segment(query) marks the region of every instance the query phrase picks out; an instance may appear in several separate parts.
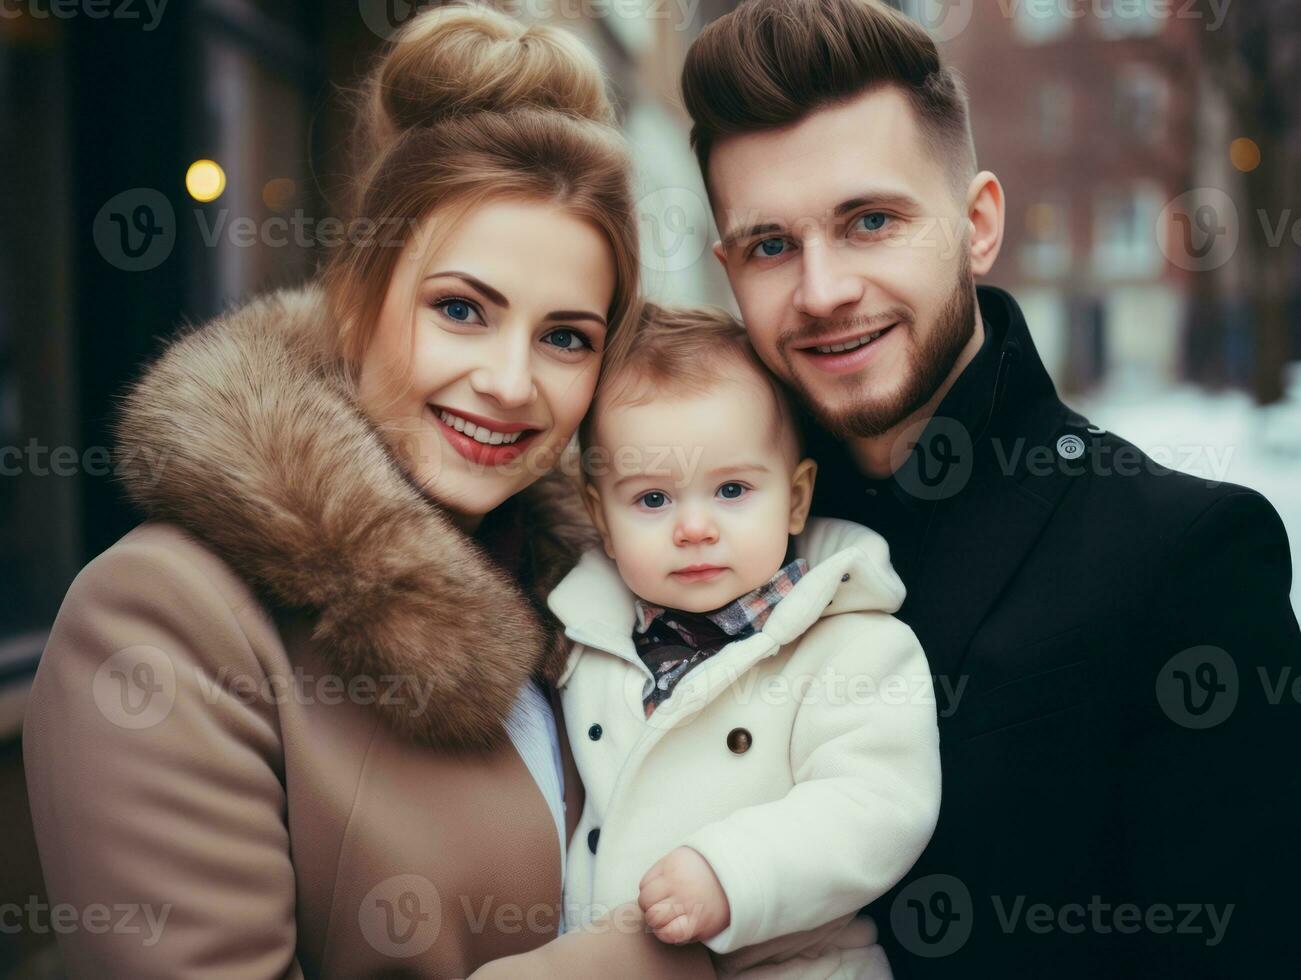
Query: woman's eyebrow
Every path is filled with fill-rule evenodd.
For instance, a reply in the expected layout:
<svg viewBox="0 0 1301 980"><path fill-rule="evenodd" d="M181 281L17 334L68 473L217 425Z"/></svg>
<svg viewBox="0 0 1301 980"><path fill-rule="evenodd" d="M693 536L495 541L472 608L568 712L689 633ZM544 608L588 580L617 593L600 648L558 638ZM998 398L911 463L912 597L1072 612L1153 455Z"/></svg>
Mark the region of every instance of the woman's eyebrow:
<svg viewBox="0 0 1301 980"><path fill-rule="evenodd" d="M505 309L509 309L510 303L503 294L476 277L465 272L453 270L448 270L431 274L425 277L424 282L434 278L445 277L454 277L460 279L480 292L488 298L490 302Z"/></svg>
<svg viewBox="0 0 1301 980"><path fill-rule="evenodd" d="M555 321L586 320L594 322L604 328L607 324L605 318L593 312L587 311L555 311L547 314L543 320L548 322Z"/></svg>
<svg viewBox="0 0 1301 980"><path fill-rule="evenodd" d="M499 291L469 273L456 270L447 270L427 275L424 281L441 277L454 277L460 279L480 292L492 303L504 309L511 308L508 299ZM563 311L548 312L543 321L585 320L594 322L604 328L608 326L605 318L596 313L588 311Z"/></svg>

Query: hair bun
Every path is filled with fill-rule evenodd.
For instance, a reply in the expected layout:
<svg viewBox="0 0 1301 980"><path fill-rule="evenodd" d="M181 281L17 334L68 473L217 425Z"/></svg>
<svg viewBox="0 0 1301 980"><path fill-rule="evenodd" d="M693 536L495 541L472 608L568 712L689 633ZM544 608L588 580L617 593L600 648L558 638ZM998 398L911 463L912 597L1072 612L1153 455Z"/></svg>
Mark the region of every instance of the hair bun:
<svg viewBox="0 0 1301 980"><path fill-rule="evenodd" d="M407 23L397 34L373 76L374 96L371 106L385 115L390 133L427 125L444 117L483 111L504 112L526 108L556 111L605 123L614 123L614 112L606 92L604 75L597 59L575 35L547 25L529 25L488 7L456 5L426 10Z"/></svg>

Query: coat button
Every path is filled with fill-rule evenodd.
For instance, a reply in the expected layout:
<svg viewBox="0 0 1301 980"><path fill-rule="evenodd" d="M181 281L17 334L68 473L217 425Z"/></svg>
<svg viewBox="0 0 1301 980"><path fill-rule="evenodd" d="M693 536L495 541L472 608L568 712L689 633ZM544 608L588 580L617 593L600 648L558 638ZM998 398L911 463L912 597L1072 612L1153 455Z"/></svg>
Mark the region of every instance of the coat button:
<svg viewBox="0 0 1301 980"><path fill-rule="evenodd" d="M850 581L850 573L846 573L842 575L840 581L843 583Z"/></svg>
<svg viewBox="0 0 1301 980"><path fill-rule="evenodd" d="M588 736L591 740L595 741L600 739L603 733L602 725L598 724L592 724L588 730Z"/></svg>
<svg viewBox="0 0 1301 980"><path fill-rule="evenodd" d="M595 856L600 833L600 828L593 828L587 836L587 841L590 852Z"/></svg>
<svg viewBox="0 0 1301 980"><path fill-rule="evenodd" d="M752 741L752 737L749 731L744 728L734 728L727 736L727 744L729 749L736 754L743 754L751 747Z"/></svg>
<svg viewBox="0 0 1301 980"><path fill-rule="evenodd" d="M1071 434L1061 437L1058 441L1056 447L1058 452L1064 459L1073 460L1080 458L1084 454L1086 447L1084 442L1079 436Z"/></svg>

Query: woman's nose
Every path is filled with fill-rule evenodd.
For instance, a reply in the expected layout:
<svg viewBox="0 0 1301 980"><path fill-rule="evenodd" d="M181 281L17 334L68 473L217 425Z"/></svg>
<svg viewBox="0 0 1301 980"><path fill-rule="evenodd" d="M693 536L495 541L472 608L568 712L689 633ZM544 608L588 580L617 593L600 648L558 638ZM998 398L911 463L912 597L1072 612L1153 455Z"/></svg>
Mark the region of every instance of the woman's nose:
<svg viewBox="0 0 1301 980"><path fill-rule="evenodd" d="M485 350L485 359L471 374L469 380L471 388L478 393L496 402L504 408L519 408L531 404L539 394L534 380L531 344L529 338L508 337L501 343L488 346Z"/></svg>
<svg viewBox="0 0 1301 980"><path fill-rule="evenodd" d="M715 523L708 514L700 511L687 511L682 513L675 526L674 540L676 545L683 546L694 544L716 543L718 539L718 531Z"/></svg>

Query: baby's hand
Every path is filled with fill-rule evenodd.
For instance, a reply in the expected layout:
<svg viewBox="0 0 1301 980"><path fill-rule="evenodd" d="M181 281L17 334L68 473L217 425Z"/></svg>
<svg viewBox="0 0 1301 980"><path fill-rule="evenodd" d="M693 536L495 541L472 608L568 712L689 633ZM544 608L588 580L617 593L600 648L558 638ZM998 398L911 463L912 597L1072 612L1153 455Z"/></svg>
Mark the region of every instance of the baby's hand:
<svg viewBox="0 0 1301 980"><path fill-rule="evenodd" d="M706 940L717 935L730 924L730 907L725 893L712 868L704 857L692 848L679 846L655 863L640 882L638 903L647 922L661 941L677 944Z"/></svg>

